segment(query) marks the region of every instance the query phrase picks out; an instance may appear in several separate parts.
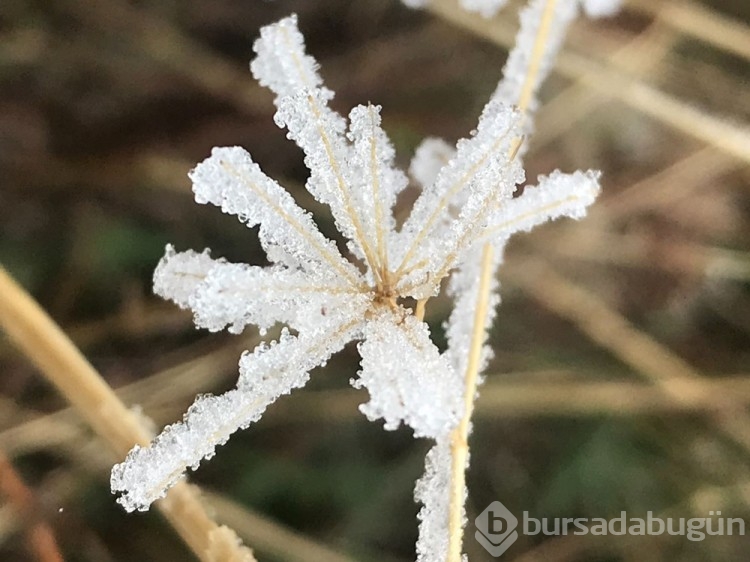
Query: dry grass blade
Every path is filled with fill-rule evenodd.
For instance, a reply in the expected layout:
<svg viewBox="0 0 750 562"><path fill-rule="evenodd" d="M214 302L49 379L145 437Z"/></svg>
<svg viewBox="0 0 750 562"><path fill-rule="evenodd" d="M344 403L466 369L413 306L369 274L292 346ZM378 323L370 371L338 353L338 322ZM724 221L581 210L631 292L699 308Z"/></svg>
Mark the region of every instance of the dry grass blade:
<svg viewBox="0 0 750 562"><path fill-rule="evenodd" d="M665 24L682 33L702 40L707 43L750 61L750 31L747 26L738 21L734 21L689 0L675 0L657 3L646 0L629 0L627 4L630 8L653 15L663 15Z"/></svg>
<svg viewBox="0 0 750 562"><path fill-rule="evenodd" d="M29 549L39 562L62 562L63 558L51 527L41 516L33 493L26 485L9 460L4 454L0 451L0 492L16 510L26 524L26 538Z"/></svg>
<svg viewBox="0 0 750 562"><path fill-rule="evenodd" d="M542 237L533 245L541 251L550 251L564 257L604 265L613 265L636 268L657 269L674 274L737 281L750 281L750 253L736 251L685 241L669 240L669 252L655 252L654 243L649 237L636 234L617 234L595 227L571 229L558 239L552 240Z"/></svg>
<svg viewBox="0 0 750 562"><path fill-rule="evenodd" d="M158 423L167 423L184 411L183 403L189 404L195 395L216 389L217 378L226 373L236 371L237 357L243 350L254 347L259 342L256 336L239 343L172 366L152 375L117 389L116 393L124 402L142 405L146 411L155 413L154 420ZM83 432L73 410L68 408L52 413L38 415L23 411L13 403L0 400L0 411L10 411L9 419L13 420L12 426L0 431L0 447L13 455L50 446L83 437Z"/></svg>
<svg viewBox="0 0 750 562"><path fill-rule="evenodd" d="M618 100L688 136L697 139L745 161L750 162L750 132L747 128L708 114L652 87L640 81L630 78L608 63L598 62L589 57L569 51L564 51L559 54L555 70L569 78L581 81L588 86ZM477 35L507 48L512 44L514 35L511 27L501 19L486 20L462 10L455 0L434 0L428 7L437 15Z"/></svg>
<svg viewBox="0 0 750 562"><path fill-rule="evenodd" d="M63 7L90 27L122 38L125 43L138 49L143 55L189 79L199 88L219 99L225 99L243 113L265 112L266 108L258 87L248 79L247 68L231 63L157 15L144 10L137 9L126 3L104 0L85 0L63 3Z"/></svg>
<svg viewBox="0 0 750 562"><path fill-rule="evenodd" d="M531 259L525 262L524 267L513 269L511 280L532 297L557 314L571 321L593 341L605 348L660 388L669 398L687 407L701 402L710 396L719 407L711 418L714 425L727 437L744 449L745 453L750 453L750 416L730 393L714 394L701 373L647 334L639 330L626 319L590 292L570 282L541 260Z"/></svg>
<svg viewBox="0 0 750 562"><path fill-rule="evenodd" d="M666 395L658 388L645 382L581 380L573 373L555 373L560 380L547 380L549 373L528 372L508 374L489 374L475 405L474 417L489 419L529 419L549 416L579 418L601 416L615 417L645 415L661 415L677 413L698 414L713 413L722 407L715 397L731 394L737 403L750 404L750 383L744 374L707 380L703 383L708 392L696 397L692 402L679 402ZM270 413L266 422L327 423L357 422L359 418L356 409L361 400L355 391L312 391L300 392L288 399L283 406Z"/></svg>
<svg viewBox="0 0 750 562"><path fill-rule="evenodd" d="M93 430L103 438L118 457L124 456L134 444L148 445L151 436L136 417L117 397L113 391L54 322L39 306L4 270L0 267L0 324L11 339L86 420ZM230 529L218 526L207 514L193 490L184 483L180 483L159 504L159 509L197 556L205 562L224 560L235 562L249 562L255 560L250 550L240 545L239 541Z"/></svg>
<svg viewBox="0 0 750 562"><path fill-rule="evenodd" d="M706 147L690 153L661 170L640 180L603 201L592 210L592 219L597 220L604 219L611 221L638 212L648 211L658 207L666 208L673 203L709 186L722 176L736 167L738 163L713 149Z"/></svg>
<svg viewBox="0 0 750 562"><path fill-rule="evenodd" d="M492 267L492 256L494 248L489 243L484 246L482 254L482 274L475 313L474 330L465 376L463 415L458 426L451 434L451 474L450 497L448 562L456 562L460 561L463 539L463 507L465 500L465 475L469 454L468 437L478 381L482 348L486 339L485 322L489 308Z"/></svg>
<svg viewBox="0 0 750 562"><path fill-rule="evenodd" d="M533 141L538 146L542 146L561 136L583 117L608 102L611 98L603 92L592 88L583 82L583 77L579 77L574 83L544 103L537 113L538 130L534 134ZM619 65L633 75L643 77L655 72L666 53L673 44L675 37L671 34L665 34L661 17L646 30L610 55L609 60Z"/></svg>
<svg viewBox="0 0 750 562"><path fill-rule="evenodd" d="M222 495L204 491L207 501L216 512L217 519L235 530L242 537L252 541L256 549L269 553L279 559L289 562L352 562L352 559L304 537L293 531L267 519L259 514L250 511L231 499Z"/></svg>
<svg viewBox="0 0 750 562"><path fill-rule="evenodd" d="M716 380L709 379L704 383L708 393L689 403L674 401L653 385L634 382L612 382L567 380L558 382L537 381L533 375L529 375L527 382L498 382L485 384L477 403L476 415L481 417L508 418L536 418L546 416L582 417L587 416L622 416L681 413L713 413L722 406L714 400L716 396L731 394L736 401L745 405L750 402L750 383L744 375L723 378Z"/></svg>
<svg viewBox="0 0 750 562"><path fill-rule="evenodd" d="M208 506L218 521L229 527L241 537L256 548L276 558L292 562L299 561L312 562L319 561L342 562L351 562L351 559L276 522L271 520L256 512L243 506L219 493L203 491L196 488L195 493L199 494ZM67 417L60 417L43 429L49 433L44 447L61 447L61 453L86 472L94 472L99 475L111 465L108 456L97 446L79 446L82 441L78 420ZM217 556L216 561L232 560L231 556L227 557ZM356 407L352 406L350 410L352 417L357 416ZM353 392L349 392L350 397L356 398ZM0 444L4 438L0 436ZM139 385L141 390L146 387ZM294 394L289 400L294 400ZM0 475L2 467L0 462Z"/></svg>
<svg viewBox="0 0 750 562"><path fill-rule="evenodd" d="M615 417L645 415L661 415L677 413L702 414L714 412L722 406L714 397L731 393L735 401L746 405L750 404L750 382L745 374L705 380L704 385L709 392L690 402L678 402L666 395L659 389L649 384L627 381L578 380L574 373L556 372L556 380L548 380L550 373L544 372L517 373L490 374L476 403L474 416L491 419L521 419L545 417L566 417L579 418L601 416ZM355 390L328 390L324 391L301 391L291 396L265 417L268 427L275 423L300 423L304 424L355 423L362 420L357 408L362 398ZM29 453L41 450L64 448L82 440L85 433L79 421L66 410L34 419L0 433L0 446L13 454ZM27 417L31 414L10 404L0 404L3 412L11 408L16 415ZM139 400L149 404L143 395ZM247 538L252 537L237 530Z"/></svg>

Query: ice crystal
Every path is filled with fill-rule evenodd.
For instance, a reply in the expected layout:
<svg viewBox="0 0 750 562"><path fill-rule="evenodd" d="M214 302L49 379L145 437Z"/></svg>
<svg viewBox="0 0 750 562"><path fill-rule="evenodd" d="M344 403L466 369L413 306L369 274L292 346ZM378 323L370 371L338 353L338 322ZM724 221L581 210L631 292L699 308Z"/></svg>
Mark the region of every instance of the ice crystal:
<svg viewBox="0 0 750 562"><path fill-rule="evenodd" d="M352 256L342 256L335 243L321 234L310 214L299 207L287 191L263 173L248 153L239 147L217 148L190 173L196 202L216 205L250 227L259 226L259 239L272 265L263 268L213 258L208 250L179 252L169 245L154 275L154 292L193 312L196 326L213 331L225 329L238 334L249 324L264 330L279 322L285 326L279 339L242 355L237 386L223 395L198 397L180 422L170 425L147 447L136 447L112 471L111 484L126 510L144 510L204 458L210 458L233 432L258 420L270 403L306 383L311 370L324 363L350 341L357 340L362 366L352 385L367 389L370 399L360 409L371 420L383 419L387 430L405 423L417 437L442 438L457 424L463 404L461 364L455 353L441 354L430 338L429 327L404 304L406 297L424 299L437 293L444 278L485 240L503 241L514 232L560 215L580 215L592 187L577 176L554 175L516 200L511 198L524 173L515 155L521 133L519 112L498 98L487 104L471 137L458 142L455 150L438 141L425 143L415 156L411 172L424 188L403 228L397 232L392 207L409 180L393 164L395 150L381 126L381 107L372 105L355 106L346 119L328 106L334 93L324 87L315 60L307 54L294 15L262 29L251 68L256 79L275 93L276 122L303 151L310 174L306 187L315 199L328 206ZM468 278L452 283L453 292L474 281Z"/></svg>

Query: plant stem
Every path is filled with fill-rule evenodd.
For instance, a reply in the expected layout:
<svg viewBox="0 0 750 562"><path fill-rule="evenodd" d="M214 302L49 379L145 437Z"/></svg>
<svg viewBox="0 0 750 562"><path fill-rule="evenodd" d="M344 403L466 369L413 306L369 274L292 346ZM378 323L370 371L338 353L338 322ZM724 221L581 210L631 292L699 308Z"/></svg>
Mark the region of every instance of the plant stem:
<svg viewBox="0 0 750 562"><path fill-rule="evenodd" d="M481 274L473 328L472 343L469 354L464 389L464 412L459 424L451 434L451 471L448 558L448 562L459 562L461 558L463 531L463 508L465 500L465 473L468 455L468 436L474 405L482 347L485 339L485 321L488 311L491 282L493 271L492 264L493 248L491 244L486 244L483 249Z"/></svg>
<svg viewBox="0 0 750 562"><path fill-rule="evenodd" d="M49 317L29 294L0 266L0 324L10 339L73 406L119 458L123 458L134 444L148 445L152 436L135 414L127 408L56 323ZM251 562L255 560L250 550L242 545L232 530L217 525L207 514L192 487L183 482L172 488L164 499L158 502L157 507L199 559L204 562Z"/></svg>
<svg viewBox="0 0 750 562"><path fill-rule="evenodd" d="M463 542L463 520L465 497L465 483L468 453L468 436L477 388L481 352L486 338L485 326L491 289L491 279L494 273L492 256L493 248L491 243L486 243L482 251L480 280L477 297L471 343L464 382L464 412L459 424L451 434L451 479L450 490L448 562L460 562ZM538 87L537 76L550 26L554 17L555 0L547 0L533 48L528 69L518 102L518 108L524 114ZM514 158L523 139L519 139L512 149L509 158Z"/></svg>

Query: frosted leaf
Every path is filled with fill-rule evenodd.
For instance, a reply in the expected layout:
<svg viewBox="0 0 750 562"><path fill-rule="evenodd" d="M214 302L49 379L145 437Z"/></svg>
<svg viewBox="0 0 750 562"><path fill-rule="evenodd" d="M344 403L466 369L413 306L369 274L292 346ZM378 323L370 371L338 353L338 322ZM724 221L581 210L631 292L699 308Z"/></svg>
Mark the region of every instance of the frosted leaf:
<svg viewBox="0 0 750 562"><path fill-rule="evenodd" d="M352 156L350 147L345 136L346 120L326 105L328 95L322 90L304 90L279 100L275 119L278 126L287 128L288 136L305 152L305 163L310 172L306 187L315 199L329 206L336 223L337 228L350 242L348 246L357 257L366 261L371 270L376 268L370 240L365 237L352 187L356 181L350 164Z"/></svg>
<svg viewBox="0 0 750 562"><path fill-rule="evenodd" d="M312 89L322 87L323 82L318 73L318 64L316 60L305 53L304 38L297 28L297 15L292 15L276 23L262 28L260 38L255 41L253 49L257 55L251 64L251 71L260 84L269 88L276 94L276 103L280 97L293 95L303 89Z"/></svg>
<svg viewBox="0 0 750 562"><path fill-rule="evenodd" d="M417 562L443 562L448 559L450 502L452 461L449 436L443 436L437 440L435 444L426 455L425 464L425 471L422 477L417 481L414 492L415 502L423 504L417 516L420 521L418 538L416 547L417 555Z"/></svg>
<svg viewBox="0 0 750 562"><path fill-rule="evenodd" d="M409 168L409 174L423 189L433 184L442 168L448 164L456 155L456 148L442 139L433 137L427 137L417 148Z"/></svg>
<svg viewBox="0 0 750 562"><path fill-rule="evenodd" d="M208 273L218 262L210 257L210 252L207 248L201 254L191 250L178 253L170 243L165 248L165 254L155 269L153 285L155 294L174 302L184 309L189 307L189 300L199 283L203 281Z"/></svg>
<svg viewBox="0 0 750 562"><path fill-rule="evenodd" d="M502 203L491 215L484 235L494 240L500 240L509 237L516 232L527 231L540 224L564 216L579 219L585 216L587 207L592 204L599 192L599 172L589 170L585 172L580 171L570 174L554 171L548 176L540 176L538 186L528 186L520 197Z"/></svg>
<svg viewBox="0 0 750 562"><path fill-rule="evenodd" d="M269 404L294 389L305 385L309 377L308 371L325 361L352 337L357 324L352 322L322 337L317 333L307 336L294 337L285 331L278 342L269 346L260 346L252 353L244 355L240 362L240 378L236 388L218 396L207 395L199 396L180 422L170 425L147 447L134 446L123 463L114 465L111 476L112 493L123 492L118 501L128 511L148 509L152 502L164 496L167 490L181 479L187 468L196 469L202 460L213 457L216 447L225 443L232 433L258 420Z"/></svg>
<svg viewBox="0 0 750 562"><path fill-rule="evenodd" d="M460 0L460 4L465 10L478 13L484 17L487 18L494 16L500 9L504 7L508 0Z"/></svg>
<svg viewBox="0 0 750 562"><path fill-rule="evenodd" d="M276 182L264 174L246 151L239 147L213 148L210 157L199 164L190 174L196 201L202 204L211 203L220 207L223 212L235 215L250 227L260 224L259 238L270 259L291 267L297 267L314 273L323 269L332 269L355 285L358 274L356 268L342 257L333 243L322 235L310 215L296 204L290 194Z"/></svg>
<svg viewBox="0 0 750 562"><path fill-rule="evenodd" d="M196 326L218 332L228 326L231 333L240 333L246 325L253 324L264 330L278 322L282 322L296 329L304 329L310 316L317 316L323 311L336 309L351 299L362 298L359 294L335 277L321 275L314 277L303 272L274 267L263 267L224 263L211 269L206 278L196 289L190 300L190 307L194 312Z"/></svg>
<svg viewBox="0 0 750 562"><path fill-rule="evenodd" d="M484 109L477 129L472 138L459 141L456 155L439 173L434 183L422 193L415 203L414 209L402 229L401 273L405 272L397 288L403 293L419 298L431 296L439 286L439 280L448 273L462 252L477 236L487 214L497 202L511 197L518 183L524 180L524 172L517 160L511 160L513 148L518 139L519 112L498 102L490 102ZM457 219L452 217L451 206L460 209Z"/></svg>
<svg viewBox="0 0 750 562"><path fill-rule="evenodd" d="M430 339L427 325L402 309L395 311L381 309L375 312L376 316L367 321L364 331L364 340L358 347L361 358L361 368L358 379L351 381L355 388L367 388L371 400L359 408L372 421L383 418L386 430L394 430L403 422L412 428L416 437L436 437L447 432L457 423L461 406L461 381Z"/></svg>
<svg viewBox="0 0 750 562"><path fill-rule="evenodd" d="M280 322L300 330L322 310L333 309L359 295L348 285L329 273L313 276L298 270L291 270L276 266L262 267L229 263L222 259L213 260L207 250L200 254L192 251L177 253L170 244L154 274L154 289L156 294L174 301L182 308L193 310L195 326L217 332L228 326L231 333L240 333L247 324L254 324L262 330Z"/></svg>
<svg viewBox="0 0 750 562"><path fill-rule="evenodd" d="M353 199L362 221L362 228L365 239L372 241L373 250L382 269L386 267L392 242L391 238L396 226L392 212L397 196L408 184L406 176L394 166L395 151L385 132L381 128L380 106L356 106L349 114L350 125L348 136L353 145L352 158L349 164L354 172L355 184L353 192Z"/></svg>
<svg viewBox="0 0 750 562"><path fill-rule="evenodd" d="M587 16L594 18L610 17L616 14L620 9L622 4L622 0L582 0L583 8Z"/></svg>
<svg viewBox="0 0 750 562"><path fill-rule="evenodd" d="M523 8L520 14L520 27L515 39L514 46L510 53L503 70L503 77L491 98L514 106L520 103L535 51L536 40L547 8L550 0L531 0L527 6ZM552 5L553 12L543 46L543 51L537 65L526 111L527 117L524 121L523 133L528 136L533 129L532 116L538 105L538 92L541 85L551 70L556 56L560 49L569 26L577 15L580 0L556 0Z"/></svg>
<svg viewBox="0 0 750 562"><path fill-rule="evenodd" d="M304 39L297 27L297 17L293 16L264 28L254 47L257 55L251 65L253 73L260 83L272 89L277 96L275 100L278 110L274 119L279 127L287 127L289 137L304 151L306 164L311 174L305 186L316 199L330 207L338 229L349 241L348 247L358 258L364 260L372 271L376 269L375 256L363 224L354 187L356 181L355 158L345 137L346 120L327 106L334 93L322 86L315 59L305 53Z"/></svg>
<svg viewBox="0 0 750 562"><path fill-rule="evenodd" d="M180 480L188 467L196 468L201 459L213 456L215 447L224 443L234 431L241 427L245 415L250 422L255 413L265 408L273 399L251 396L235 389L219 396L200 395L184 416L183 421L169 426L147 447L136 446L130 452L125 461L113 467L110 483L113 493L124 492L117 500L127 511L146 510L153 501L164 497L166 490Z"/></svg>

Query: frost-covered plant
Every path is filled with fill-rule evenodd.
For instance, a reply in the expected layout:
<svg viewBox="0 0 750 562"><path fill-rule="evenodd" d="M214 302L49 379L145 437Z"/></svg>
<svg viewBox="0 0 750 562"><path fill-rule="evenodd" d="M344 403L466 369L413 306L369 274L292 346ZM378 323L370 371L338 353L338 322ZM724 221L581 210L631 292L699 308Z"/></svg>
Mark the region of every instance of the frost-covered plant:
<svg viewBox="0 0 750 562"><path fill-rule="evenodd" d="M465 373L463 416L458 426L448 433L441 435L426 456L425 472L415 487L415 501L424 504L419 514L420 524L417 552L418 562L458 561L461 556L462 529L466 521L464 504L467 493L464 476L468 463L468 436L471 426L470 417L481 375L491 355L491 350L485 345L486 331L492 324L499 299L496 272L502 261L507 237L492 236L488 231L487 244L470 247L451 276L447 291L454 301L454 308L446 324L448 348L445 353L456 372ZM550 71L570 24L581 9L592 17L611 15L619 8L620 0L531 0L520 14L520 28L503 71L503 77L490 100L517 107L523 115L521 127L525 138L517 156L522 157L533 129L533 114L538 105L537 95L540 86ZM577 172L568 175L555 172L547 177L540 177L537 188L526 189L521 197L502 202L499 208L508 214L508 220L526 231L536 224L542 208L558 194L575 192L576 187L596 180L592 173ZM440 139L430 139L416 152L414 166L421 162L426 170L438 175L441 163L454 158L449 145ZM484 16L489 16L503 3L492 0L462 0L461 4L467 9L482 7ZM522 228L523 219L531 221ZM418 2L425 5L429 0Z"/></svg>
<svg viewBox="0 0 750 562"><path fill-rule="evenodd" d="M261 345L241 357L237 387L219 396L199 396L180 422L167 427L148 447L136 447L112 470L111 487L126 510L145 510L182 476L188 467L195 468L235 431L259 419L268 404L306 383L312 369L324 363L348 342L357 339L362 367L352 385L367 388L371 400L360 408L370 420L383 419L388 430L403 423L413 428L415 436L442 439L463 417L463 360L458 357L461 323L452 322L452 349L442 355L431 340L427 325L422 320L425 301L439 292L442 281L461 263L466 264L487 240L500 245L512 234L558 216L581 217L598 192L597 172L553 173L514 199L515 186L525 179L519 156L525 126L522 113L496 95L484 109L473 134L449 151L441 141L428 141L417 151L411 169L423 189L403 227L398 229L392 212L397 195L408 185L407 177L393 166L394 150L380 124L380 106L355 106L347 121L328 106L334 94L323 86L314 60L306 54L294 15L262 29L251 68L255 77L276 94L276 123L303 149L310 176L305 186L317 200L328 205L351 255L344 257L333 242L322 235L309 214L296 205L290 194L265 174L242 148L217 148L190 173L197 203L213 203L251 227L260 225L259 239L272 265L264 267L230 263L210 256L209 252L177 252L169 245L154 275L154 292L193 311L196 325L214 331L226 328L236 333L252 324L263 330L279 322L285 326L277 342ZM466 273L451 289L460 304L463 285L472 282ZM404 304L407 297L418 301L415 311ZM441 154L450 158L446 165L438 166Z"/></svg>
<svg viewBox="0 0 750 562"><path fill-rule="evenodd" d="M507 0L458 0L459 5L467 11L477 13L486 18L492 17L498 12L507 4ZM618 11L623 0L579 0L580 4L587 15L591 17L604 17L612 15ZM427 6L432 2L438 0L402 0L404 4L412 8L423 8Z"/></svg>

